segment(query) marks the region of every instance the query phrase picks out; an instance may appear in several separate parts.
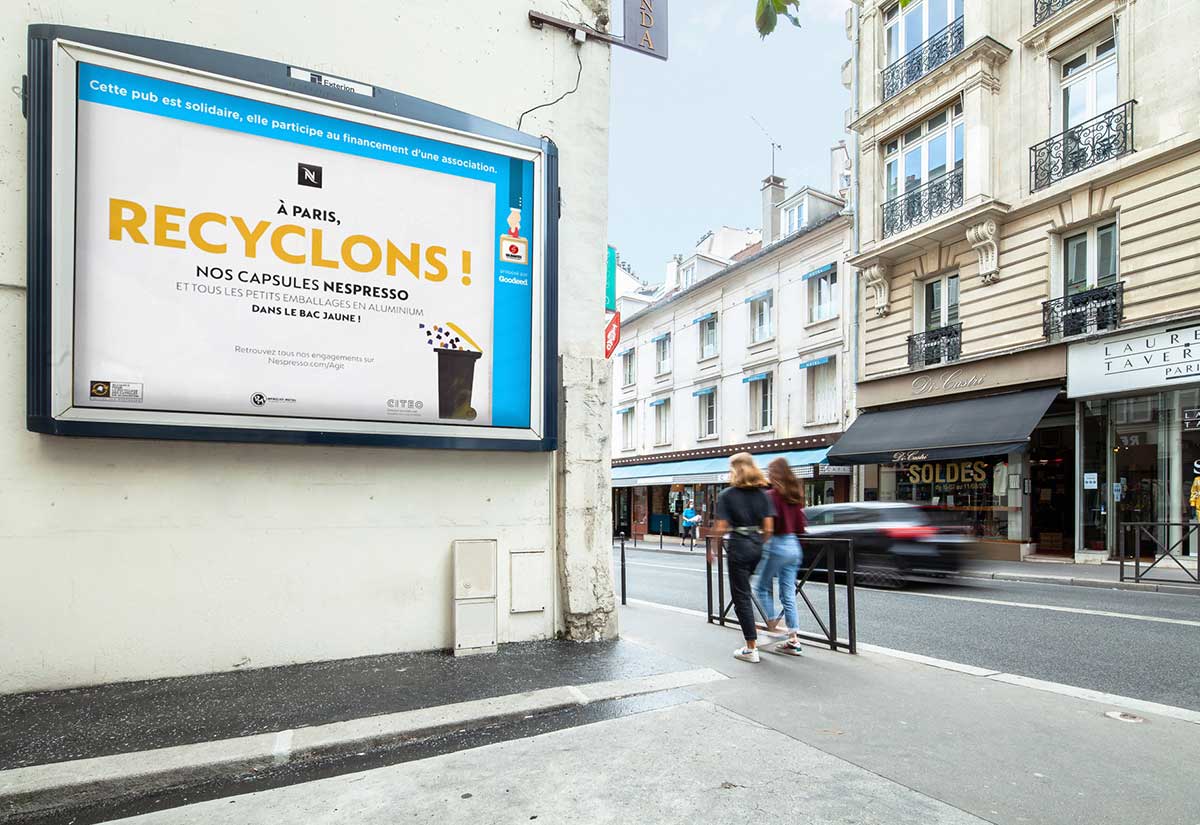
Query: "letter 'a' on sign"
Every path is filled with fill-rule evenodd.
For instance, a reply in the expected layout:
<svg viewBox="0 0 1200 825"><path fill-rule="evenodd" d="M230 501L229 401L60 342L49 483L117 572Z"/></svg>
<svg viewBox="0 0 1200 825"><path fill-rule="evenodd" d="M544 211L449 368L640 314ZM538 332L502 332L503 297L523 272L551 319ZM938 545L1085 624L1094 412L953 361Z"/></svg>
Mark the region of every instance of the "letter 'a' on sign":
<svg viewBox="0 0 1200 825"><path fill-rule="evenodd" d="M557 269L557 149L551 141L354 80L316 74L278 63L144 38L51 25L29 26L30 307L28 429L46 434L531 451L552 451L557 445L556 319Z"/></svg>
<svg viewBox="0 0 1200 825"><path fill-rule="evenodd" d="M624 0L624 26L623 45L665 60L668 56L667 39L667 0Z"/></svg>

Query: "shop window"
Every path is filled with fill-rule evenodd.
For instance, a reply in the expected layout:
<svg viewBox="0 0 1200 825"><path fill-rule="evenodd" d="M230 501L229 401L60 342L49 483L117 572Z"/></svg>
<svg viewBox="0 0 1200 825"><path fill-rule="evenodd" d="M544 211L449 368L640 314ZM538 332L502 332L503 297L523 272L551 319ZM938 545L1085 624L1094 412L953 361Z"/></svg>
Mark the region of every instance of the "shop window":
<svg viewBox="0 0 1200 825"><path fill-rule="evenodd" d="M652 402L654 413L654 424L655 446L668 445L671 441L671 405L669 399Z"/></svg>
<svg viewBox="0 0 1200 825"><path fill-rule="evenodd" d="M669 333L659 337L655 342L655 357L656 375L659 376L670 373L672 368L671 353L671 337Z"/></svg>
<svg viewBox="0 0 1200 825"><path fill-rule="evenodd" d="M929 514L939 523L956 525L967 529L975 535L988 538L1008 538L1009 515L1021 511L1020 501L1008 482L1008 464L1002 456L949 461L888 464L879 467L879 501L909 502L931 508Z"/></svg>
<svg viewBox="0 0 1200 825"><path fill-rule="evenodd" d="M620 424L621 450L632 450L636 448L635 411L630 409L620 413Z"/></svg>
<svg viewBox="0 0 1200 825"><path fill-rule="evenodd" d="M836 265L808 279L809 321L814 322L835 318L839 313L839 291L837 269Z"/></svg>
<svg viewBox="0 0 1200 825"><path fill-rule="evenodd" d="M839 413L836 358L829 358L823 363L805 369L807 377L807 399L808 423L812 424L837 422Z"/></svg>
<svg viewBox="0 0 1200 825"><path fill-rule="evenodd" d="M714 314L713 316L704 320L699 323L699 358L702 360L714 357L718 354L718 317Z"/></svg>
<svg viewBox="0 0 1200 825"><path fill-rule="evenodd" d="M769 340L774 337L773 326L773 292L769 292L753 298L749 301L751 336L751 344L758 344Z"/></svg>
<svg viewBox="0 0 1200 825"><path fill-rule="evenodd" d="M636 350L631 349L622 354L621 359L621 364L622 386L627 387L633 386L636 382Z"/></svg>
<svg viewBox="0 0 1200 825"><path fill-rule="evenodd" d="M769 374L762 378L749 382L750 425L749 430L753 432L761 432L771 430L774 424L773 417L773 375Z"/></svg>
<svg viewBox="0 0 1200 825"><path fill-rule="evenodd" d="M700 439L715 437L717 433L717 409L716 392L712 391L698 395L698 434Z"/></svg>

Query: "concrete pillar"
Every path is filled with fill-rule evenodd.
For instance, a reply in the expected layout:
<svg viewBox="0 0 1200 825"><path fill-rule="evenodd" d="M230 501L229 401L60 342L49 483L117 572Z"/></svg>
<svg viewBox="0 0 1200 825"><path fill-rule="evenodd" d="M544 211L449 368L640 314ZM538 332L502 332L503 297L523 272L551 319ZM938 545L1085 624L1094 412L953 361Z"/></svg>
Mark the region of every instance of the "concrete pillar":
<svg viewBox="0 0 1200 825"><path fill-rule="evenodd" d="M576 641L592 641L617 637L617 618L611 567L611 458L610 441L611 419L609 415L611 364L602 358L565 354L560 358L561 402L559 420L560 445L557 455L557 534L562 636Z"/></svg>
<svg viewBox="0 0 1200 825"><path fill-rule="evenodd" d="M991 198L994 190L994 163L992 139L992 118L994 110L994 92L982 84L975 84L964 92L964 127L965 135L963 192L965 205L972 205Z"/></svg>

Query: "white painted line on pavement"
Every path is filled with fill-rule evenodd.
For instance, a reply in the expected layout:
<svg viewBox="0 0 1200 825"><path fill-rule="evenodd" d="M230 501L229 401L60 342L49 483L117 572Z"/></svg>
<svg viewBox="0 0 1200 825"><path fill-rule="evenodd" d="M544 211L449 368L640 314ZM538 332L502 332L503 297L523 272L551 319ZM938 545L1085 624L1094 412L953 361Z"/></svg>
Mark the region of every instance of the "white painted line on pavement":
<svg viewBox="0 0 1200 825"><path fill-rule="evenodd" d="M1123 696L1107 693L1006 673L1000 673L986 678L991 680L1058 694L1107 705L1113 705L1145 713L1178 719L1200 725L1200 712Z"/></svg>
<svg viewBox="0 0 1200 825"><path fill-rule="evenodd" d="M962 673L968 675L986 677L1001 673L1000 671L978 667L894 649L868 644L858 643L859 650L888 656L938 668Z"/></svg>
<svg viewBox="0 0 1200 825"><path fill-rule="evenodd" d="M1200 712L1184 708L1156 703L1115 694L1105 693L1084 688L1017 675L874 645L859 643L858 648L864 651L999 682L1058 694L1068 697L1180 720L1200 725ZM707 618L706 612L630 598L629 602L666 611Z"/></svg>
<svg viewBox="0 0 1200 825"><path fill-rule="evenodd" d="M1200 627L1200 621L1150 616L1092 609L1037 604L985 598L955 595L927 593L901 590L897 591L885 591L895 595L899 595L987 604L1028 609L1116 618L1195 627Z"/></svg>
<svg viewBox="0 0 1200 825"><path fill-rule="evenodd" d="M706 573L705 568L683 567L684 566L657 564L652 563L627 561L626 566L638 566L677 570L700 573Z"/></svg>

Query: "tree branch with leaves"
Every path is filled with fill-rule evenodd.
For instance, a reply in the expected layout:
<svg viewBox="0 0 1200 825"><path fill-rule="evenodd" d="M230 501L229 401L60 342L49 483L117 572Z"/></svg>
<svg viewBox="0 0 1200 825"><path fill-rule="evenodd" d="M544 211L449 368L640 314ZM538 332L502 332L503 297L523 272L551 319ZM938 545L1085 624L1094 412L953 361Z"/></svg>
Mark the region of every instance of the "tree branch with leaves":
<svg viewBox="0 0 1200 825"><path fill-rule="evenodd" d="M800 0L758 0L755 21L756 27L761 37L764 38L775 30L780 15L785 16L795 27L800 27ZM902 8L910 4L913 0L899 0L899 6Z"/></svg>

